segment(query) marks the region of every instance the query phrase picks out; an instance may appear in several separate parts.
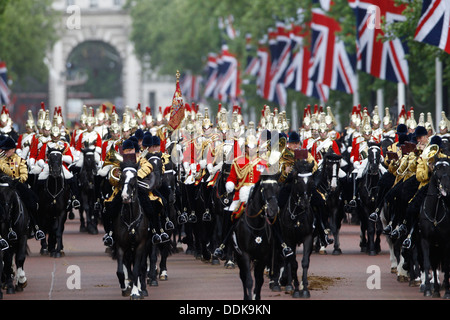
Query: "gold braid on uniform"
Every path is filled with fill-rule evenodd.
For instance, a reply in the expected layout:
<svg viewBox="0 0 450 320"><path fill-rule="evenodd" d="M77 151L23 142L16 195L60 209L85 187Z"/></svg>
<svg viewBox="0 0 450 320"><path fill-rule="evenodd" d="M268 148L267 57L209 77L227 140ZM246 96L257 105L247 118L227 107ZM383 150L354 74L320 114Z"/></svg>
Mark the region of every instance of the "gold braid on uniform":
<svg viewBox="0 0 450 320"><path fill-rule="evenodd" d="M238 166L237 161L234 161L233 164L239 183L238 184L235 188L235 190L239 190L244 183L248 174L252 172L254 166L259 160L260 162L260 158L257 157L252 161L247 164L243 167L241 168Z"/></svg>

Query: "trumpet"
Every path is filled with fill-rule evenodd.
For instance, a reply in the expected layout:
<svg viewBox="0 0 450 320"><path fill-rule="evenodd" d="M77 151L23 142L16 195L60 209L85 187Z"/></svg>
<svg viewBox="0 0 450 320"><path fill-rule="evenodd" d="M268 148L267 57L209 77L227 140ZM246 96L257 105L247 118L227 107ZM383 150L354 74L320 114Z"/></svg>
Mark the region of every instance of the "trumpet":
<svg viewBox="0 0 450 320"><path fill-rule="evenodd" d="M0 159L2 159L6 158L6 151L5 150L1 150L0 153Z"/></svg>
<svg viewBox="0 0 450 320"><path fill-rule="evenodd" d="M421 155L422 159L429 161L430 160L434 159L434 158L439 152L439 146L436 144L430 144L432 145L428 145L423 151Z"/></svg>

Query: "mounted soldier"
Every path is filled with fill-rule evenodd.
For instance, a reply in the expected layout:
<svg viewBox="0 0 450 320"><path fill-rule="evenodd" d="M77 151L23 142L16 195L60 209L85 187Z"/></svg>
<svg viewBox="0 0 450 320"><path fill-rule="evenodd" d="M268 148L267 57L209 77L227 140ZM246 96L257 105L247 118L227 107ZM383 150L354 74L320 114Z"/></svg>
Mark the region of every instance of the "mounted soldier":
<svg viewBox="0 0 450 320"><path fill-rule="evenodd" d="M68 166L73 163L73 157L69 143L63 140L61 136L61 132L55 120L52 127L51 126L50 140L44 143L40 149L36 162L36 167L41 170L38 176L38 188L45 188L44 183L47 179L49 175L48 156L47 150L52 149L58 149L62 151L62 157L63 165L61 169L66 183L69 185L72 194L71 201L72 207L76 209L80 207L78 188L73 174L68 170Z"/></svg>
<svg viewBox="0 0 450 320"><path fill-rule="evenodd" d="M29 227L30 234L34 234L36 240L42 240L45 236L44 234L40 229L37 222L37 206L38 200L36 194L27 186L28 174L27 162L16 153L16 144L11 137L5 137L0 143L0 171L7 175L12 179L17 180L16 190L28 211L33 229ZM7 235L8 240L17 240L17 234L10 226L8 236ZM5 244L4 241L0 241L0 248L3 249Z"/></svg>
<svg viewBox="0 0 450 320"><path fill-rule="evenodd" d="M19 137L19 135L18 134L13 127L13 124L9 111L5 105L4 104L1 112L0 115L0 134L3 135L11 137L16 143Z"/></svg>

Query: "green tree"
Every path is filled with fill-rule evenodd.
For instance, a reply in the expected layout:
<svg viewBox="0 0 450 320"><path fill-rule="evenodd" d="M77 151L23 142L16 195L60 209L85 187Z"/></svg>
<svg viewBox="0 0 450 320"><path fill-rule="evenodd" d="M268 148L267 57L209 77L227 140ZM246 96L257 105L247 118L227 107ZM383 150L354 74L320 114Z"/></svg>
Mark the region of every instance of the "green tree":
<svg viewBox="0 0 450 320"><path fill-rule="evenodd" d="M45 56L47 51L51 46L56 37L55 26L55 15L51 7L52 0L22 0L6 1L2 0L0 3L0 41L1 45L0 54L0 58L5 61L8 67L9 77L14 81L22 79L30 75L36 79L45 82L48 77L48 71L44 61Z"/></svg>

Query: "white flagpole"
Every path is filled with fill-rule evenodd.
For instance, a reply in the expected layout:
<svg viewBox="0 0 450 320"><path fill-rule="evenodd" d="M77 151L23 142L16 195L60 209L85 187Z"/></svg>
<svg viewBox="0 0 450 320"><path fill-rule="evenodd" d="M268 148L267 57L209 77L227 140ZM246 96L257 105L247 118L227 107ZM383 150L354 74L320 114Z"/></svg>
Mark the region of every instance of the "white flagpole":
<svg viewBox="0 0 450 320"><path fill-rule="evenodd" d="M398 110L397 114L400 114L400 112L402 108L402 107L404 104L406 108L405 99L405 84L401 82L399 82L398 85Z"/></svg>
<svg viewBox="0 0 450 320"><path fill-rule="evenodd" d="M356 105L360 104L359 91L359 77L357 71L355 75L356 76L355 87L353 95L353 106L358 106Z"/></svg>
<svg viewBox="0 0 450 320"><path fill-rule="evenodd" d="M377 93L376 91L377 97L377 104L379 112L380 119L383 119L384 115L384 90L382 89L377 89Z"/></svg>
<svg viewBox="0 0 450 320"><path fill-rule="evenodd" d="M436 56L435 63L436 73L435 80L436 100L435 121L436 121L435 128L439 128L439 123L441 119L441 113L443 108L443 104L442 73L442 61L437 57Z"/></svg>

